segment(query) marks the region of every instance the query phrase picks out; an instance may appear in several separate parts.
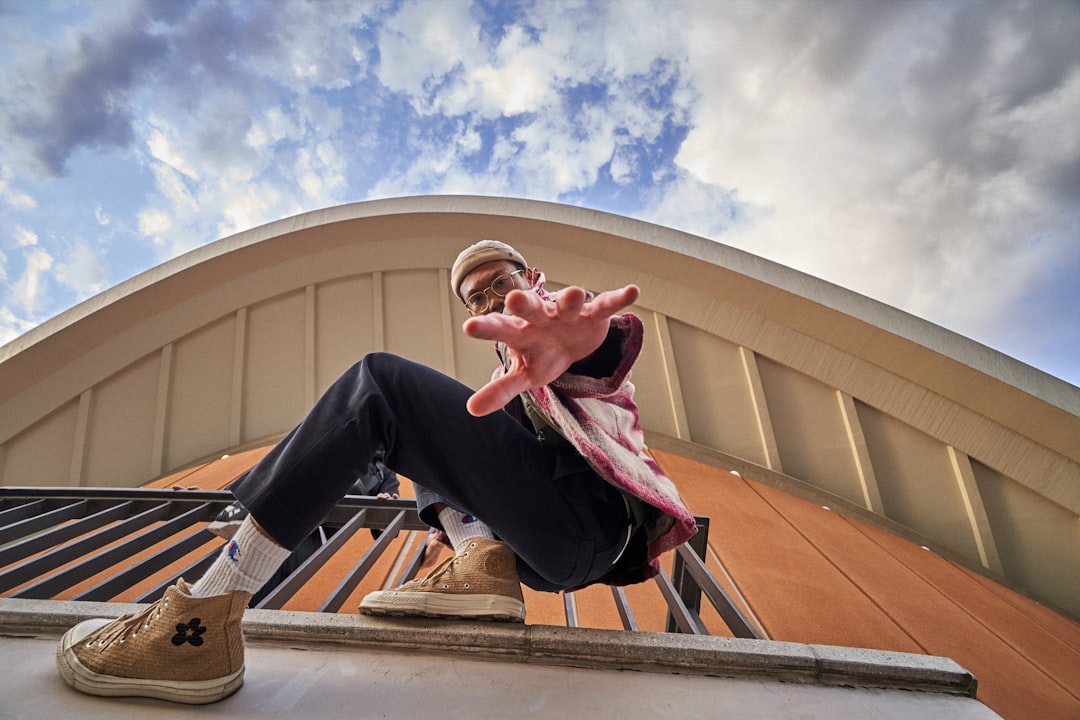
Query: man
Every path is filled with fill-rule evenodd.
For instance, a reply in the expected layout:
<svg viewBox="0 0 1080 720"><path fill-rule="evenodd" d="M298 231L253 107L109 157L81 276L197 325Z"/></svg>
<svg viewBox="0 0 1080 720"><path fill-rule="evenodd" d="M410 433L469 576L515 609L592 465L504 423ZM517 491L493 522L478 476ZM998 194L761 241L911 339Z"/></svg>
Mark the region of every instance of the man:
<svg viewBox="0 0 1080 720"><path fill-rule="evenodd" d="M445 532L456 554L423 578L365 596L359 609L364 613L524 621L520 581L537 590L560 591L599 582L622 584L643 580L657 573L657 557L694 534L694 521L671 482L645 453L629 373L642 345L642 324L634 314L617 314L638 299L635 285L593 296L574 286L550 296L544 289L544 276L509 245L488 239L463 250L451 269L451 285L472 316L462 328L471 337L495 341L500 363L491 381L476 392L432 369L386 353L369 354L335 381L296 428L229 489L250 513L207 573L192 586L181 580L146 610L113 621L89 620L67 631L57 651L57 667L68 684L90 694L148 696L189 703L213 702L235 692L244 680L242 617L249 600L352 485L358 473L381 448L387 464L414 480L420 518Z"/></svg>

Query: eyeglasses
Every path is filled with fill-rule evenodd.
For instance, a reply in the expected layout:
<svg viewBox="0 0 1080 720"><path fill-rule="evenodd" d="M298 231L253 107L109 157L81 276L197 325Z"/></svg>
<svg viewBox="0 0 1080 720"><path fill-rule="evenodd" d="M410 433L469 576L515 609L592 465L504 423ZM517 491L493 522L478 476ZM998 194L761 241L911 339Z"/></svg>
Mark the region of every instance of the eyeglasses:
<svg viewBox="0 0 1080 720"><path fill-rule="evenodd" d="M469 311L474 314L481 314L488 310L490 303L489 291L500 297L504 297L517 286L513 276L524 273L526 270L517 270L507 274L501 274L494 278L490 286L481 291L477 291L466 298L464 304Z"/></svg>

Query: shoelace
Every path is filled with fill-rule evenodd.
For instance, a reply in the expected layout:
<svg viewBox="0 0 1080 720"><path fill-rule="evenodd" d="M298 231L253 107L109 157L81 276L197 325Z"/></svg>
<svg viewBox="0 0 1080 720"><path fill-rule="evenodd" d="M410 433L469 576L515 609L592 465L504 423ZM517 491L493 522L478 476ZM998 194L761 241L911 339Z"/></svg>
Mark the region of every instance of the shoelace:
<svg viewBox="0 0 1080 720"><path fill-rule="evenodd" d="M449 571L457 557L453 556L446 559L430 571L424 578L419 580L419 585L426 585Z"/></svg>
<svg viewBox="0 0 1080 720"><path fill-rule="evenodd" d="M454 566L460 565L462 559L469 557L469 551L465 550L461 554L450 557L443 561L429 572L423 579L415 579L409 582L417 583L421 586L425 586L433 582L442 575L449 573ZM462 585L466 589L470 588L470 584L466 582ZM471 543L469 547L476 548L475 543ZM444 583L443 588L450 587Z"/></svg>
<svg viewBox="0 0 1080 720"><path fill-rule="evenodd" d="M129 616L119 618L111 624L104 627L87 641L86 647L91 648L96 645L100 648L106 647L118 640L122 643L126 642L129 632L132 638L136 637L139 631L150 626L152 622L160 616L169 603L169 598L165 597L139 611Z"/></svg>

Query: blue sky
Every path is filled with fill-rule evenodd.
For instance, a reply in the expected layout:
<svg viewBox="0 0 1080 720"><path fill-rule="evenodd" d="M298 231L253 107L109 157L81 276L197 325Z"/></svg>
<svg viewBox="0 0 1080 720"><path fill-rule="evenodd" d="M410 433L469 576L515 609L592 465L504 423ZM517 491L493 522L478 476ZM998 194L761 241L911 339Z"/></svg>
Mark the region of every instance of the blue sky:
<svg viewBox="0 0 1080 720"><path fill-rule="evenodd" d="M195 247L276 219L347 202L415 194L458 193L523 197L585 206L678 228L774 260L915 314L1080 386L1080 4L1071 0L830 1L572 2L338 1L0 0L0 345L96 293Z"/></svg>

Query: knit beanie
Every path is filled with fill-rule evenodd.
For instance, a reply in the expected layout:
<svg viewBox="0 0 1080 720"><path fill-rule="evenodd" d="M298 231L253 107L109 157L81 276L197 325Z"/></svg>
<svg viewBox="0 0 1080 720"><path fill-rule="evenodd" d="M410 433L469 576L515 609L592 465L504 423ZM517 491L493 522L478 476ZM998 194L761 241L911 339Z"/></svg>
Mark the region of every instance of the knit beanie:
<svg viewBox="0 0 1080 720"><path fill-rule="evenodd" d="M450 283L453 290L460 298L460 285L467 274L478 266L488 262L500 260L507 260L518 265L524 270L528 267L522 255L512 247L502 242L494 240L482 240L461 251L451 269Z"/></svg>

